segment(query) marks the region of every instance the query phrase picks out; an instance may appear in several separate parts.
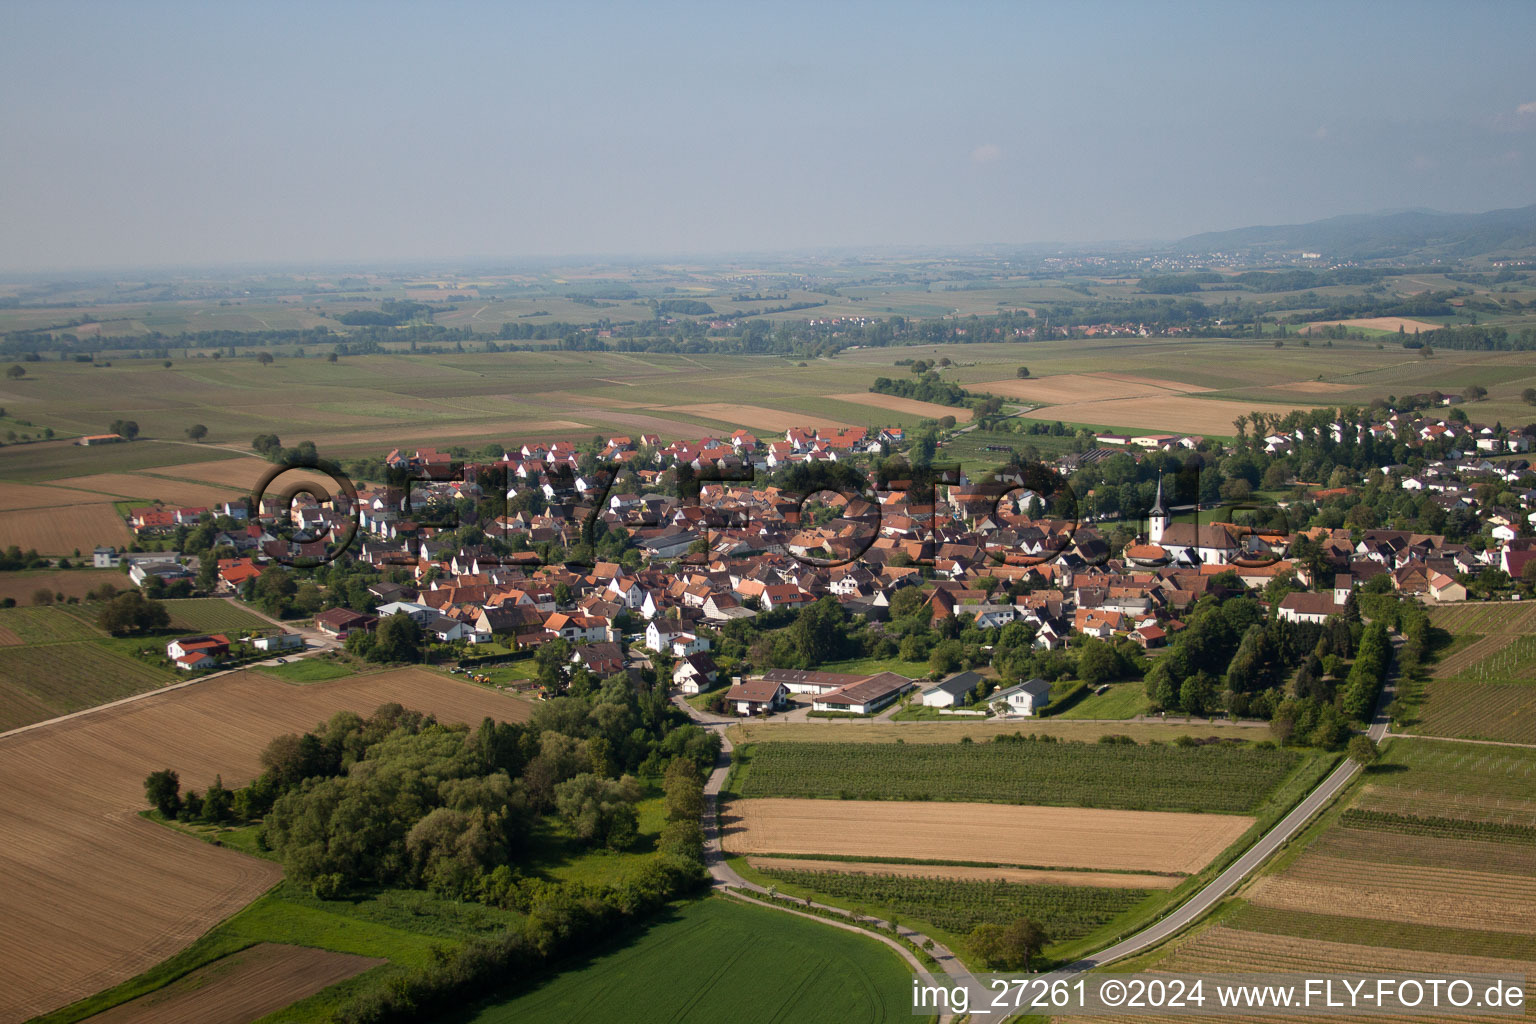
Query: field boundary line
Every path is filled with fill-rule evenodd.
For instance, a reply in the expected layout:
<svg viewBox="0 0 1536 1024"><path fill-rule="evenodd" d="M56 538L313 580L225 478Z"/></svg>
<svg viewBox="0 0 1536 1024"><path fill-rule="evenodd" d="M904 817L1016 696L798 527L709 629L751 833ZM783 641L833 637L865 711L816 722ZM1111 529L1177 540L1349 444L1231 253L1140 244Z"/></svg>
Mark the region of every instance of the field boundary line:
<svg viewBox="0 0 1536 1024"><path fill-rule="evenodd" d="M1391 738L1418 739L1445 742L1449 742L1530 749L1536 749L1536 743L1523 743L1511 741L1500 741L1417 734L1413 733L1389 732L1385 736Z"/></svg>

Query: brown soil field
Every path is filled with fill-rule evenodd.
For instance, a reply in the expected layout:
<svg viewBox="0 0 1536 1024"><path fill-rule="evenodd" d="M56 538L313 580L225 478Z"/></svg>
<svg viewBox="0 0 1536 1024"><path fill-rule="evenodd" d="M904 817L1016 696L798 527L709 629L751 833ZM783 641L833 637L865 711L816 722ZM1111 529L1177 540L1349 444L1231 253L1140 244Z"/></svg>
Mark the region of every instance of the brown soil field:
<svg viewBox="0 0 1536 1024"><path fill-rule="evenodd" d="M213 962L156 991L87 1018L93 1024L246 1024L388 961L292 945L261 943Z"/></svg>
<svg viewBox="0 0 1536 1024"><path fill-rule="evenodd" d="M446 721L477 721L486 715L525 720L531 704L424 670L404 668L295 687L258 671L235 673L0 738L0 829L7 839L0 847L0 931L0 1020L26 1019L124 981L175 953L270 887L282 876L279 865L200 842L140 818L145 774L169 766L178 770L184 787L204 789L217 772L233 788L258 772L260 750L277 734L308 729L340 709L368 712L388 701L433 712Z"/></svg>
<svg viewBox="0 0 1536 1024"><path fill-rule="evenodd" d="M98 545L126 546L134 539L126 524L111 504L92 504L44 509L31 509L0 512L0 546L17 545L24 550L33 549L48 555L72 555L75 550L88 552Z"/></svg>
<svg viewBox="0 0 1536 1024"><path fill-rule="evenodd" d="M1064 403L1112 400L1139 397L1157 397L1209 390L1192 385L1112 373L1074 373L1022 379L1005 379L969 385L968 391L985 392L1042 403Z"/></svg>
<svg viewBox="0 0 1536 1024"><path fill-rule="evenodd" d="M126 498L159 500L171 505L200 506L233 499L238 496L237 488L165 479L138 473L113 473L77 477L59 481L60 485Z"/></svg>
<svg viewBox="0 0 1536 1024"><path fill-rule="evenodd" d="M102 494L62 487L14 483L7 483L0 491L0 511L7 510L64 507L81 504L110 502L111 498Z"/></svg>
<svg viewBox="0 0 1536 1024"><path fill-rule="evenodd" d="M1178 876L1140 873L1000 868L953 865L928 865L770 857L748 857L748 863L754 868L796 870L966 880L997 881L1026 884L1076 885L1109 888L1160 889L1172 888L1180 880Z"/></svg>
<svg viewBox="0 0 1536 1024"><path fill-rule="evenodd" d="M855 392L824 396L829 399L849 402L897 412L937 419L950 415L955 417L957 421L968 422L974 417L974 411L968 408L949 406L871 392Z"/></svg>
<svg viewBox="0 0 1536 1024"><path fill-rule="evenodd" d="M0 598L12 597L20 604L29 604L32 596L37 590L45 588L53 592L81 598L104 583L112 583L120 591L128 589L133 585L126 575L115 569L29 571L0 573Z"/></svg>
<svg viewBox="0 0 1536 1024"><path fill-rule="evenodd" d="M1265 385L1253 390L1269 390L1302 393L1328 394L1358 390L1357 386L1340 382L1311 380L1269 385Z"/></svg>
<svg viewBox="0 0 1536 1024"><path fill-rule="evenodd" d="M153 470L155 476L225 485L248 492L260 479L263 473L271 469L272 463L256 457L236 457L224 460L160 467Z"/></svg>
<svg viewBox="0 0 1536 1024"><path fill-rule="evenodd" d="M831 419L803 413L788 412L748 405L721 402L670 406L660 410L690 414L727 423L740 424L751 429L782 432L792 428L841 430L852 425Z"/></svg>
<svg viewBox="0 0 1536 1024"><path fill-rule="evenodd" d="M0 627L0 646L20 646L23 642L19 635L7 628Z"/></svg>
<svg viewBox="0 0 1536 1024"><path fill-rule="evenodd" d="M1249 415L1258 404L1265 411L1282 415L1294 409L1308 410L1312 407L1265 402L1261 403L1220 399L1204 399L1173 394L1163 396L1091 401L1045 406L1030 412L1031 418L1142 429L1150 429L1229 437L1233 432L1233 420L1239 415Z"/></svg>
<svg viewBox="0 0 1536 1024"><path fill-rule="evenodd" d="M1238 816L988 804L764 798L732 801L722 819L724 846L733 853L791 853L808 855L869 856L980 861L989 863L1152 872L1197 872L1246 831L1254 819Z"/></svg>
<svg viewBox="0 0 1536 1024"><path fill-rule="evenodd" d="M1444 951L1426 952L1281 936L1216 925L1180 943L1170 956L1158 963L1154 971L1170 973L1221 973L1254 972L1309 975L1338 974L1414 974L1444 977L1463 975L1511 975L1536 976L1536 961L1464 955ZM1358 1014L1327 1015L1329 1024L1412 1024L1428 1021L1488 1021L1489 1017L1465 1017L1439 1014L1410 1016L1373 1012ZM1150 1018L1125 1015L1076 1016L1053 1018L1063 1024L1130 1024ZM1222 1014L1223 1022L1281 1022L1295 1017ZM1202 1021L1211 1017L1157 1015L1156 1021Z"/></svg>
<svg viewBox="0 0 1536 1024"><path fill-rule="evenodd" d="M1340 325L1353 329L1368 329L1388 331L1396 331L1400 328L1411 335L1416 331L1431 331L1439 329L1441 325L1433 323L1399 317L1373 317L1349 320L1336 320L1312 322L1307 325L1310 334L1310 328L1319 328L1327 326Z"/></svg>
<svg viewBox="0 0 1536 1024"><path fill-rule="evenodd" d="M1327 908L1348 907L1351 916L1480 930L1536 934L1536 917L1531 912L1536 903L1536 880L1527 876L1432 867L1397 866L1385 871L1380 865L1308 853L1282 875L1260 879L1247 895L1250 902L1260 905L1315 912Z"/></svg>

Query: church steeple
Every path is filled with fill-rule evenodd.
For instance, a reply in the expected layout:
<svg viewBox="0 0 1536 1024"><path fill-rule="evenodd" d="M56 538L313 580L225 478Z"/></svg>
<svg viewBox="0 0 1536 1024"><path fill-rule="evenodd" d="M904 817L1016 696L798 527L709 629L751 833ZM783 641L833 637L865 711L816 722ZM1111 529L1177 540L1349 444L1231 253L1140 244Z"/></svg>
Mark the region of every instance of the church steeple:
<svg viewBox="0 0 1536 1024"><path fill-rule="evenodd" d="M1156 495L1153 506L1149 512L1149 543L1156 545L1160 545L1168 522L1169 516L1163 503L1162 477L1160 473L1158 480Z"/></svg>

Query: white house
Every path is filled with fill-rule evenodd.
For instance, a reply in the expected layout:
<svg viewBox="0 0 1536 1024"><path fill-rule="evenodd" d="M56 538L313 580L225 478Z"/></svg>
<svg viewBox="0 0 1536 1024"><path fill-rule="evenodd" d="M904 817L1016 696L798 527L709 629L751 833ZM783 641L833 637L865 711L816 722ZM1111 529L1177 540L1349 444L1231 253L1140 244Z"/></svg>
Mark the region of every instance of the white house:
<svg viewBox="0 0 1536 1024"><path fill-rule="evenodd" d="M645 635L647 648L658 653L670 653L678 658L706 651L710 649L710 640L670 624L664 624L662 620L652 620L647 627Z"/></svg>
<svg viewBox="0 0 1536 1024"><path fill-rule="evenodd" d="M921 693L922 705L930 707L949 707L966 703L981 681L981 677L972 670L954 674L932 685Z"/></svg>
<svg viewBox="0 0 1536 1024"><path fill-rule="evenodd" d="M813 697L813 711L841 711L856 714L870 714L878 711L895 701L900 695L913 687L912 680L896 673L886 672L831 692Z"/></svg>
<svg viewBox="0 0 1536 1024"><path fill-rule="evenodd" d="M694 654L681 659L675 665L672 678L674 684L687 696L707 691L715 685L718 674L717 666L708 654Z"/></svg>
<svg viewBox="0 0 1536 1024"><path fill-rule="evenodd" d="M1000 703L1006 705L1008 715L1033 716L1050 702L1050 684L1042 679L1035 678L1015 685L992 695L991 702L994 707Z"/></svg>

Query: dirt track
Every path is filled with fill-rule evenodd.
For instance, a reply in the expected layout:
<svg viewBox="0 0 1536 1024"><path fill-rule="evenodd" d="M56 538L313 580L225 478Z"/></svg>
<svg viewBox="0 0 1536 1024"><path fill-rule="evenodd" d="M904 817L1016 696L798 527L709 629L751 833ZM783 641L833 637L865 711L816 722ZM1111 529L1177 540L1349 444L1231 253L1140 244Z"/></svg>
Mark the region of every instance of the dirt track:
<svg viewBox="0 0 1536 1024"><path fill-rule="evenodd" d="M445 721L476 721L488 714L516 720L528 716L528 703L433 673L407 668L297 687L256 671L239 673L0 739L0 835L0 876L7 880L0 890L0 1021L23 1020L121 982L173 954L274 884L282 876L278 865L194 840L140 818L143 779L150 771L169 766L179 771L184 788L204 789L217 771L231 788L255 775L260 751L275 734L308 729L339 709L365 713L390 700L436 713Z"/></svg>

